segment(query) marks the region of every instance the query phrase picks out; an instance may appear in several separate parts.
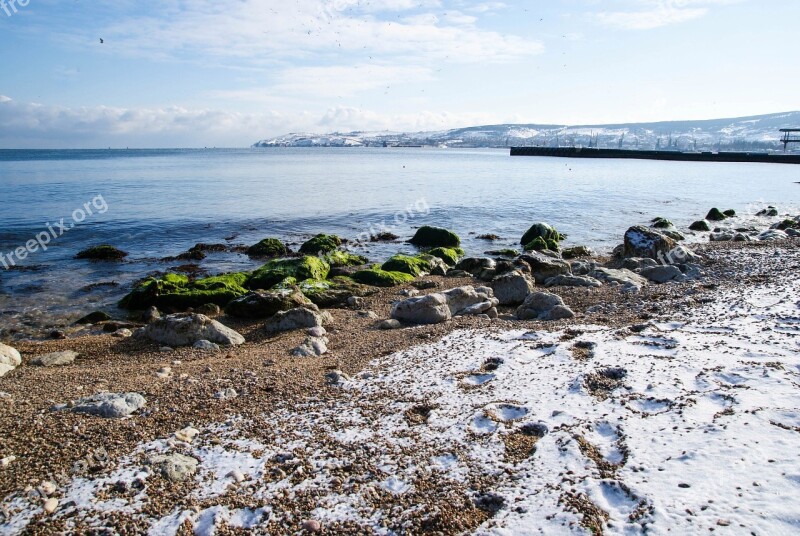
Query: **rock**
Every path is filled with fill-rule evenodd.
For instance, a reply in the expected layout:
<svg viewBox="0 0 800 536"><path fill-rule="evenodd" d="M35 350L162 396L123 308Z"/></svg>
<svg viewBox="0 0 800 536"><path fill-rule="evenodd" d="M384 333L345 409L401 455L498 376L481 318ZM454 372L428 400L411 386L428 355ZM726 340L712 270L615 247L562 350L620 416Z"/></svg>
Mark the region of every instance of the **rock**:
<svg viewBox="0 0 800 536"><path fill-rule="evenodd" d="M416 277L426 273L430 273L432 268L430 261L421 255L413 256L398 254L392 257L381 266L381 270L388 272L398 272L410 275ZM432 257L442 263L441 259Z"/></svg>
<svg viewBox="0 0 800 536"><path fill-rule="evenodd" d="M779 215L778 211L775 207L771 206L766 207L768 208L762 210L756 213L758 214L755 215L762 217L775 217Z"/></svg>
<svg viewBox="0 0 800 536"><path fill-rule="evenodd" d="M284 290L253 291L229 303L225 311L235 317L252 319L263 318L268 318L279 312L310 305L311 301L301 292L295 289L288 289Z"/></svg>
<svg viewBox="0 0 800 536"><path fill-rule="evenodd" d="M673 226L673 223L669 220L665 218L661 217L656 217L652 222L651 227L658 229L668 229Z"/></svg>
<svg viewBox="0 0 800 536"><path fill-rule="evenodd" d="M37 489L42 496L47 497L54 495L58 489L54 483L50 481L43 481Z"/></svg>
<svg viewBox="0 0 800 536"><path fill-rule="evenodd" d="M625 234L625 238L623 254L624 257L643 257L657 259L667 254L677 246L676 241L652 229L642 226L635 226L628 229Z"/></svg>
<svg viewBox="0 0 800 536"><path fill-rule="evenodd" d="M129 338L133 336L133 332L129 329L127 328L123 328L116 331L112 334L113 337L120 338Z"/></svg>
<svg viewBox="0 0 800 536"><path fill-rule="evenodd" d="M785 232L780 230L774 229L769 230L765 231L758 235L758 241L770 241L785 240L789 238L789 235Z"/></svg>
<svg viewBox="0 0 800 536"><path fill-rule="evenodd" d="M275 333L292 330L319 327L323 327L323 319L318 310L307 307L300 307L285 311L281 311L265 322L265 328L268 333Z"/></svg>
<svg viewBox="0 0 800 536"><path fill-rule="evenodd" d="M590 275L594 278L608 283L616 283L622 285L629 283L641 286L643 286L648 282L645 278L629 270L625 269L598 268Z"/></svg>
<svg viewBox="0 0 800 536"><path fill-rule="evenodd" d="M147 459L147 463L152 466L157 471L165 478L173 483L183 482L191 478L197 472L198 460L192 457L177 453L172 453L165 455L158 455L152 456Z"/></svg>
<svg viewBox="0 0 800 536"><path fill-rule="evenodd" d="M532 276L537 284L543 284L550 278L560 275L571 275L572 271L570 264L565 261L552 258L539 252L530 252L519 257L519 260L523 261L530 266Z"/></svg>
<svg viewBox="0 0 800 536"><path fill-rule="evenodd" d="M460 258L464 256L464 250L460 248L448 248L438 247L440 248L435 248L427 252L427 254L438 258L444 262L449 266L454 266L458 263Z"/></svg>
<svg viewBox="0 0 800 536"><path fill-rule="evenodd" d="M495 296L498 300L500 305L519 305L523 303L528 294L534 291L535 285L534 281L527 276L519 272L511 272L496 277L490 284Z"/></svg>
<svg viewBox="0 0 800 536"><path fill-rule="evenodd" d="M655 283L661 284L678 279L683 279L683 274L679 268L673 265L663 265L659 266L645 268L641 270L640 275Z"/></svg>
<svg viewBox="0 0 800 536"><path fill-rule="evenodd" d="M153 322L161 318L161 314L159 310L155 306L151 306L143 313L141 318L144 323L148 324Z"/></svg>
<svg viewBox="0 0 800 536"><path fill-rule="evenodd" d="M352 279L361 284L378 287L393 287L408 283L414 280L414 275L401 272L387 271L376 268L361 270L352 275Z"/></svg>
<svg viewBox="0 0 800 536"><path fill-rule="evenodd" d="M361 311L357 312L357 317L364 318L370 320L378 320L379 316L375 313L372 311Z"/></svg>
<svg viewBox="0 0 800 536"><path fill-rule="evenodd" d="M630 293L634 294L640 292L643 286L633 282L627 282L620 286L620 292L625 293Z"/></svg>
<svg viewBox="0 0 800 536"><path fill-rule="evenodd" d="M328 253L332 252L342 245L342 241L340 237L333 235L319 234L303 244L300 249L300 252L309 255L317 255L321 253Z"/></svg>
<svg viewBox="0 0 800 536"><path fill-rule="evenodd" d="M406 297L414 297L419 295L420 294L419 290L415 289L404 289L399 292L399 295Z"/></svg>
<svg viewBox="0 0 800 536"><path fill-rule="evenodd" d="M77 324L94 324L106 321L111 320L111 316L104 312L100 311L97 311L90 313L75 322Z"/></svg>
<svg viewBox="0 0 800 536"><path fill-rule="evenodd" d="M289 278L293 278L295 282L307 280L324 280L328 277L330 270L330 265L322 258L307 255L299 258L281 259L269 261L253 273L246 283L251 290L268 290Z"/></svg>
<svg viewBox="0 0 800 536"><path fill-rule="evenodd" d="M167 346L163 346L159 348L159 351L163 353L169 353L174 352L174 349L171 347Z"/></svg>
<svg viewBox="0 0 800 536"><path fill-rule="evenodd" d="M281 257L286 256L289 252L288 248L279 240L274 238L267 238L250 247L246 252L248 256L257 258L262 257Z"/></svg>
<svg viewBox="0 0 800 536"><path fill-rule="evenodd" d="M546 223L541 222L532 225L520 240L520 244L526 247L539 237L545 242L550 241L558 242L566 238L558 232L555 228Z"/></svg>
<svg viewBox="0 0 800 536"><path fill-rule="evenodd" d="M547 292L536 292L530 294L516 312L516 317L521 320L543 320L545 321L571 318L575 316L574 312L565 305L561 297Z"/></svg>
<svg viewBox="0 0 800 536"><path fill-rule="evenodd" d="M572 274L577 275L584 276L590 274L596 267L596 263L592 262L582 261L574 261L570 263Z"/></svg>
<svg viewBox="0 0 800 536"><path fill-rule="evenodd" d="M413 237L409 242L414 245L419 247L423 247L438 248L436 247L452 248L460 246L460 239L456 234L446 229L427 226L423 226L418 229Z"/></svg>
<svg viewBox="0 0 800 536"><path fill-rule="evenodd" d="M235 389L231 388L226 388L226 389L219 391L215 393L214 398L220 400L228 400L238 398L239 394Z"/></svg>
<svg viewBox="0 0 800 536"><path fill-rule="evenodd" d="M63 340L67 338L67 337L66 333L62 330L54 330L50 332L49 336L51 339L58 340Z"/></svg>
<svg viewBox="0 0 800 536"><path fill-rule="evenodd" d="M674 230L675 229L669 230L671 229L664 230L666 229L660 229L660 233L676 241L682 241L686 240L686 236L678 231Z"/></svg>
<svg viewBox="0 0 800 536"><path fill-rule="evenodd" d="M305 531L311 533L318 533L322 532L322 526L320 522L316 520L304 520L301 525L301 528Z"/></svg>
<svg viewBox="0 0 800 536"><path fill-rule="evenodd" d="M707 215L705 219L711 221L724 221L727 217L720 210L716 208L712 208Z"/></svg>
<svg viewBox="0 0 800 536"><path fill-rule="evenodd" d="M73 351L60 351L38 356L30 360L28 364L35 366L48 367L65 366L73 363L80 354Z"/></svg>
<svg viewBox="0 0 800 536"><path fill-rule="evenodd" d="M454 270L449 270L446 275L446 277L453 278L461 278L472 277L472 274L463 270L462 270L452 269Z"/></svg>
<svg viewBox="0 0 800 536"><path fill-rule="evenodd" d="M17 460L17 456L11 455L0 459L0 467L6 467L10 466L13 462Z"/></svg>
<svg viewBox="0 0 800 536"><path fill-rule="evenodd" d="M171 367L161 367L155 374L157 378L162 379L168 379L172 377L172 371Z"/></svg>
<svg viewBox="0 0 800 536"><path fill-rule="evenodd" d="M585 246L577 246L569 248L562 250L562 258L568 260L574 259L582 257L591 257L593 254L592 250Z"/></svg>
<svg viewBox="0 0 800 536"><path fill-rule="evenodd" d="M327 331L323 327L319 326L317 327L313 327L308 329L306 334L310 337L323 337L327 335Z"/></svg>
<svg viewBox="0 0 800 536"><path fill-rule="evenodd" d="M219 305L212 303L207 303L195 308L194 313L201 314L210 317L216 317L221 315L222 311Z"/></svg>
<svg viewBox="0 0 800 536"><path fill-rule="evenodd" d="M727 217L729 218L737 216L735 210L731 209L729 209L722 212Z"/></svg>
<svg viewBox="0 0 800 536"><path fill-rule="evenodd" d="M488 270L495 269L496 265L496 261L491 258L464 258L455 266L455 270L460 270L476 276L480 275L483 271Z"/></svg>
<svg viewBox="0 0 800 536"><path fill-rule="evenodd" d="M20 353L14 348L1 343L0 344L0 378L15 368L21 365L22 361Z"/></svg>
<svg viewBox="0 0 800 536"><path fill-rule="evenodd" d="M492 288L482 287L476 289L472 287L460 287L441 293L435 293L420 297L412 298L395 304L392 310L392 319L417 324L435 324L445 322L455 316L482 314L497 306L499 301L493 296Z"/></svg>
<svg viewBox="0 0 800 536"><path fill-rule="evenodd" d="M787 235L788 236L793 238L800 237L800 230L790 228L785 231ZM750 239L748 236L748 240Z"/></svg>
<svg viewBox="0 0 800 536"><path fill-rule="evenodd" d="M207 352L215 352L215 353L220 351L220 346L207 340L199 340L192 345L193 348L199 350Z"/></svg>
<svg viewBox="0 0 800 536"><path fill-rule="evenodd" d="M364 305L364 299L360 297L353 296L347 299L347 305L356 309L361 309Z"/></svg>
<svg viewBox="0 0 800 536"><path fill-rule="evenodd" d="M246 477L240 470L234 469L226 474L226 478L230 478L238 484L240 484L245 481Z"/></svg>
<svg viewBox="0 0 800 536"><path fill-rule="evenodd" d="M49 515L54 513L57 509L59 505L59 500L55 498L49 498L44 501L42 507L44 512Z"/></svg>
<svg viewBox="0 0 800 536"><path fill-rule="evenodd" d="M122 418L130 415L146 405L146 399L141 395L137 393L101 393L78 400L71 410L74 413L87 414L107 418Z"/></svg>
<svg viewBox="0 0 800 536"><path fill-rule="evenodd" d="M402 328L402 324L398 320L392 319L388 319L380 323L379 329L384 330L393 330Z"/></svg>
<svg viewBox="0 0 800 536"><path fill-rule="evenodd" d="M703 220L699 220L692 223L689 227L690 230L695 231L705 232L712 231L707 221Z"/></svg>
<svg viewBox="0 0 800 536"><path fill-rule="evenodd" d="M180 441L188 443L192 443L196 436L200 434L200 431L190 426L185 428L174 433L175 438Z"/></svg>
<svg viewBox="0 0 800 536"><path fill-rule="evenodd" d="M152 323L138 331L137 334L164 345L171 346L189 346L200 340L205 340L224 345L239 345L245 342L244 337L235 331L214 320L203 315L191 313L185 313L166 316Z"/></svg>
<svg viewBox="0 0 800 536"><path fill-rule="evenodd" d="M335 370L327 373L325 376L327 383L334 385L340 385L345 382L351 381L351 377L343 372L339 370Z"/></svg>
<svg viewBox="0 0 800 536"><path fill-rule="evenodd" d="M651 258L640 258L635 257L631 258L627 258L623 260L623 268L633 271L640 270L644 268L656 266L658 265L657 261Z"/></svg>
<svg viewBox="0 0 800 536"><path fill-rule="evenodd" d="M78 253L75 258L80 259L98 261L120 261L129 255L129 254L109 245L100 245L89 248Z"/></svg>
<svg viewBox="0 0 800 536"><path fill-rule="evenodd" d="M602 286L602 283L596 279L588 276L562 275L548 279L545 284L545 287L549 288L561 286L574 287L581 287L598 288Z"/></svg>
<svg viewBox="0 0 800 536"><path fill-rule="evenodd" d="M324 337L307 337L300 346L291 351L291 355L295 357L317 357L326 354L328 351L327 345L328 339Z"/></svg>

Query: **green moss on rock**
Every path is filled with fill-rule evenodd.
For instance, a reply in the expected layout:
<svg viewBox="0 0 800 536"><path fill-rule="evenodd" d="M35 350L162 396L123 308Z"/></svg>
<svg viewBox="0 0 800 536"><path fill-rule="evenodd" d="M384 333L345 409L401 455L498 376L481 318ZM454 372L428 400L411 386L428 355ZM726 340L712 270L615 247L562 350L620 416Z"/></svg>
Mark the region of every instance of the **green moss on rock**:
<svg viewBox="0 0 800 536"><path fill-rule="evenodd" d="M459 247L461 243L460 238L454 233L446 229L428 226L423 226L418 229L414 236L409 242L417 247L426 248L435 248L439 247L450 248Z"/></svg>
<svg viewBox="0 0 800 536"><path fill-rule="evenodd" d="M355 273L351 278L357 282L366 285L378 287L393 287L408 283L414 280L414 276L405 273L392 271L387 271L377 268L367 270L363 270Z"/></svg>
<svg viewBox="0 0 800 536"><path fill-rule="evenodd" d="M305 243L300 247L300 252L309 255L317 255L321 253L330 253L337 249L342 243L341 238L335 235L320 234Z"/></svg>
<svg viewBox="0 0 800 536"><path fill-rule="evenodd" d="M366 257L340 250L336 250L325 256L325 260L329 263L331 267L361 266L369 263L369 261Z"/></svg>
<svg viewBox="0 0 800 536"><path fill-rule="evenodd" d="M247 290L244 287L249 277L248 273L229 273L190 282L186 276L178 274L167 274L160 278L150 278L137 285L134 290L122 299L119 305L123 308L136 310L154 306L164 310L174 310L179 311L208 304L224 306L233 300L246 294Z"/></svg>
<svg viewBox="0 0 800 536"><path fill-rule="evenodd" d="M775 226L778 230L795 229L800 228L800 222L790 219L785 219Z"/></svg>
<svg viewBox="0 0 800 536"><path fill-rule="evenodd" d="M542 237L537 237L529 243L524 246L524 251L542 251L547 250L556 252L560 252L560 246L557 240L551 239L546 239Z"/></svg>
<svg viewBox="0 0 800 536"><path fill-rule="evenodd" d="M705 232L712 231L707 221L703 220L699 220L692 223L688 228L693 231L700 231Z"/></svg>
<svg viewBox="0 0 800 536"><path fill-rule="evenodd" d="M651 226L657 229L667 229L673 226L672 222L665 218L659 217L654 219Z"/></svg>
<svg viewBox="0 0 800 536"><path fill-rule="evenodd" d="M253 257L282 257L290 253L288 249L280 240L273 238L267 238L250 247L247 251L247 255Z"/></svg>
<svg viewBox="0 0 800 536"><path fill-rule="evenodd" d="M129 254L110 245L99 245L87 249L80 252L76 255L76 259L103 261L118 261L124 259Z"/></svg>
<svg viewBox="0 0 800 536"><path fill-rule="evenodd" d="M441 259L450 266L455 266L461 258L463 258L465 254L464 250L460 247L450 248L439 247L428 251L427 254L437 257Z"/></svg>
<svg viewBox="0 0 800 536"><path fill-rule="evenodd" d="M711 221L722 221L726 219L725 214L720 211L720 210L716 208L712 208L707 215L705 219Z"/></svg>
<svg viewBox="0 0 800 536"><path fill-rule="evenodd" d="M520 241L520 244L526 247L530 244L537 238L542 238L545 242L550 241L559 242L567 237L561 234L553 227L548 224L539 222L533 225L523 236Z"/></svg>
<svg viewBox="0 0 800 536"><path fill-rule="evenodd" d="M248 287L252 289L269 289L280 283L288 277L292 277L299 281L309 279L322 280L326 279L330 270L330 265L322 259L310 255L295 259L282 259L270 261L254 272L248 282Z"/></svg>
<svg viewBox="0 0 800 536"><path fill-rule="evenodd" d="M382 265L381 270L389 272L401 272L416 277L420 275L424 272L429 272L431 268L431 263L417 256L411 256L399 254L394 256Z"/></svg>
<svg viewBox="0 0 800 536"><path fill-rule="evenodd" d="M727 217L735 217L736 215L736 214L735 210L731 209L727 210L726 210L722 213Z"/></svg>

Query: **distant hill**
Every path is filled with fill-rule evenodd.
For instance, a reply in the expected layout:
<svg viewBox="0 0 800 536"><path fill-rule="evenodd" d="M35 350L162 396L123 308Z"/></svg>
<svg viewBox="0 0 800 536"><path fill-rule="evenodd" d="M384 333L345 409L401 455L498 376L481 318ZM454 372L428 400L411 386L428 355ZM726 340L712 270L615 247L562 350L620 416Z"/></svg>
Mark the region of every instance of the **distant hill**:
<svg viewBox="0 0 800 536"><path fill-rule="evenodd" d="M800 111L737 118L690 121L591 125L510 124L479 126L440 131L410 133L406 132L359 132L321 134L295 133L260 141L253 147L343 147L374 146L424 146L478 148L482 147L537 146L593 146L601 148L707 150L781 150L779 128L800 128Z"/></svg>

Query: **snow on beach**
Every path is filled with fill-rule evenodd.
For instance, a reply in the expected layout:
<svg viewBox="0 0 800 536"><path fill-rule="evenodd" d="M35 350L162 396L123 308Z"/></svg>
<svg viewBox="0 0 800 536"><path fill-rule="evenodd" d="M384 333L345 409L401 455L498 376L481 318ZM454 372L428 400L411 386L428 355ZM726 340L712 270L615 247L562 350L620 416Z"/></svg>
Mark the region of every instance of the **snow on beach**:
<svg viewBox="0 0 800 536"><path fill-rule="evenodd" d="M318 401L268 414L259 423L235 418L203 430L191 444L171 438L142 444L110 473L93 479L81 477L68 483L56 519L68 528L105 527L110 520L128 517L148 523L151 534L174 534L187 525L198 535L213 534L222 526L290 534L300 529L303 520L314 520L331 532L391 534L418 533L425 527L451 534L460 516L478 518L476 534L649 533L796 534L800 528L800 453L797 448L800 429L800 313L797 302L800 283L790 279L765 281L718 292L714 301L674 316L620 329L590 324L554 331L461 330L435 342L384 357L342 387L337 400ZM164 518L150 517L147 512L158 478L142 459L172 450L200 460L185 502ZM19 497L3 504L5 519L0 534L22 531L42 508Z"/></svg>

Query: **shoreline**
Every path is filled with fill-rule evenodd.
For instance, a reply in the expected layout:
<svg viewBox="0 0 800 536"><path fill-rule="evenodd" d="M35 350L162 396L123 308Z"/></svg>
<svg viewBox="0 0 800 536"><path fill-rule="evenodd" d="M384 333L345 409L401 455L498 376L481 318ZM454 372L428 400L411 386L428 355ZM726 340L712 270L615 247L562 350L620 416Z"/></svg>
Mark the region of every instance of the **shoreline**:
<svg viewBox="0 0 800 536"><path fill-rule="evenodd" d="M466 377L447 368L455 366L464 374L482 367L472 349L497 338L497 353L505 351L508 333L541 332L543 348L551 348L589 325L589 332L636 335L691 316L693 310L757 287L791 291L789 279L800 255L797 241L712 243L696 247L705 275L696 281L644 286L639 293L622 293L618 287L552 289L578 314L574 319L552 322L507 320L514 308L500 307L501 320L459 316L447 323L388 331L377 330L378 321L389 317L390 305L409 285L381 290L364 298L363 311L375 312L377 318L362 317L355 308L333 309L328 354L319 358L292 358L288 352L305 338L298 330L271 337L262 331L263 321L220 320L244 335L248 342L215 355L184 347L163 354L156 343L97 334L60 341L32 341L15 344L26 362L34 355L72 349L82 354L73 365L51 369L23 365L1 379L0 458L17 457L0 469L0 495L8 526L49 533L94 523L139 531L160 520L166 529L187 522L200 528L214 505L224 505L228 514L218 512L218 531L236 525L229 520L252 516L276 530L300 530L303 519L319 520L328 531L357 534L368 527L364 512L338 519L311 506L319 497L302 493L291 501L267 484L282 470L274 454L293 449L308 473L287 477L292 482L314 481L321 470L312 459L313 448L331 447L328 461L344 456L342 450L358 446L351 464L363 464L383 450L406 470L424 460L402 458L404 438L422 424L405 427L393 446L373 442L379 427L366 436L357 432L368 422L397 424L397 417L430 403L429 413L436 415L435 400L424 402L435 393L424 390L416 371L427 372L431 358L457 359L443 370L437 385L456 385L458 393L480 392L481 382L463 389L457 384ZM491 506L500 488L514 485L489 478L457 480L444 469L442 474L413 475L411 489L398 471L359 474L349 495L370 484L375 495L371 512L379 505L409 508L417 501L441 512L435 524L444 535L476 530L514 515L508 508ZM145 393L148 406L130 418L115 421L51 410L52 406L102 391ZM202 477L183 483L168 483L149 473L143 462L144 453L175 450L203 459ZM554 503L560 521L578 529L586 518L605 523L597 508L615 519L610 507L597 506L596 488L562 498L573 510ZM545 439L513 434L517 421L500 419L489 443L515 453ZM27 498L44 482L56 482L59 507L53 516L43 513L38 501ZM482 283L473 278L426 277L440 285L422 294ZM123 510L115 514L86 504L69 506L78 486L90 490L94 503ZM346 502L334 482L355 477L328 475L322 496ZM412 512L407 519L386 514L382 519L392 528L406 522L420 529L425 520ZM586 351L566 349L578 366L598 360L588 340ZM329 386L325 376L336 369L353 378L342 386ZM195 443L176 440L174 433L190 426L201 432ZM215 392L233 387L239 395L226 401L214 398ZM422 451L448 457L434 443L426 442ZM735 315L723 309L715 312L720 322L733 321ZM87 459L87 445L92 445L87 468L75 472L75 462ZM547 420L551 438L557 427L548 415L536 414L537 419ZM355 411L364 415L352 422L337 417ZM130 486L140 477L145 481L144 495ZM125 491L111 491L115 479L127 482ZM305 433L314 428L322 443L310 442ZM532 411L531 401L517 400L512 403ZM234 463L237 450L253 459ZM248 499L236 498L243 488L254 494ZM658 515L643 513L641 518L659 523ZM165 378L156 376L165 366L173 369ZM338 430L355 430L352 436L336 436ZM470 468L470 454L456 455ZM308 444L301 450L288 439ZM381 374L397 375L388 384ZM322 414L323 427L311 417ZM365 403L355 393L369 393ZM537 350L530 357L551 355ZM800 365L782 359L785 367ZM286 429L285 438L272 431ZM246 477L238 483L237 469ZM549 520L533 518L544 526ZM606 467L598 457L596 467Z"/></svg>

